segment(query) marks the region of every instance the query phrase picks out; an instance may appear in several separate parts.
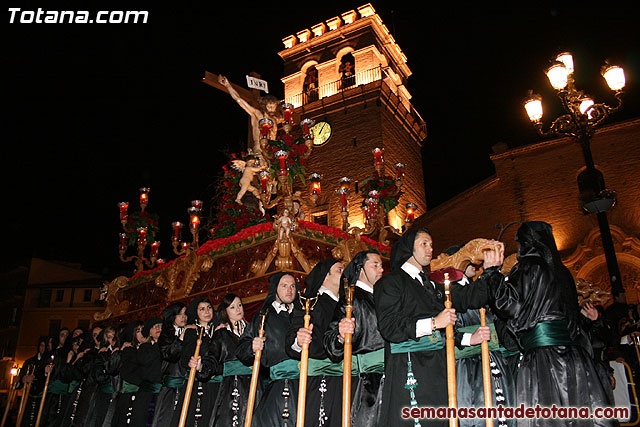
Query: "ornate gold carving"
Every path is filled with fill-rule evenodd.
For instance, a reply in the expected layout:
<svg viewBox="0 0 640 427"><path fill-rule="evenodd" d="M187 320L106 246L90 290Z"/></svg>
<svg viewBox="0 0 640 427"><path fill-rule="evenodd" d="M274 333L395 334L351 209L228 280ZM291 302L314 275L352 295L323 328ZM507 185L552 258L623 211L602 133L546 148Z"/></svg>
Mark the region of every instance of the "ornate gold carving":
<svg viewBox="0 0 640 427"><path fill-rule="evenodd" d="M599 305L606 306L613 302L612 294L591 283L589 283L583 279L580 278L576 280L576 286L580 303L586 302L590 302L594 305Z"/></svg>
<svg viewBox="0 0 640 427"><path fill-rule="evenodd" d="M570 256L566 257L563 261L578 283L587 283L591 288L598 289L601 295L610 295L611 286L606 261L601 242L599 228L595 227L587 235L582 242ZM619 267L628 303L637 303L640 291L640 239L628 235L619 227L611 225L611 231ZM592 289L591 294L596 291ZM608 302L613 301L609 298Z"/></svg>
<svg viewBox="0 0 640 427"><path fill-rule="evenodd" d="M333 248L331 252L334 258L343 262L344 265L347 265L353 258L356 254L362 251L369 249L367 245L360 240L360 236L362 229L355 227L353 228L356 239L346 239L341 241Z"/></svg>
<svg viewBox="0 0 640 427"><path fill-rule="evenodd" d="M213 265L213 259L206 255L198 255L196 251L192 251L183 257L176 259L169 267L165 268L155 280L156 286L164 288L168 291L167 299L170 301L182 298L189 295L194 284L200 276L201 273L209 270Z"/></svg>
<svg viewBox="0 0 640 427"><path fill-rule="evenodd" d="M297 222L290 218L288 209L285 209L282 216L277 217L274 221L274 229L277 233L277 238L272 248L264 260L255 260L252 264L250 270L256 276L264 275L275 258L275 266L278 271L288 271L293 270L293 256L298 261L306 273L310 272L312 267L294 240L291 232L297 229Z"/></svg>
<svg viewBox="0 0 640 427"><path fill-rule="evenodd" d="M101 290L101 299L106 301L106 307L104 312L100 313L98 312L94 313L94 320L101 321L108 319L113 315L117 316L125 313L129 306L129 301L119 301L118 294L119 290L126 287L129 279L125 276L119 276L111 282L104 284Z"/></svg>
<svg viewBox="0 0 640 427"><path fill-rule="evenodd" d="M431 270L437 270L448 267L453 267L459 270L464 271L469 264L482 264L484 257L483 250L491 249L493 246L488 239L478 238L470 241L466 244L458 251L454 255L450 255L442 253L435 259L431 261Z"/></svg>

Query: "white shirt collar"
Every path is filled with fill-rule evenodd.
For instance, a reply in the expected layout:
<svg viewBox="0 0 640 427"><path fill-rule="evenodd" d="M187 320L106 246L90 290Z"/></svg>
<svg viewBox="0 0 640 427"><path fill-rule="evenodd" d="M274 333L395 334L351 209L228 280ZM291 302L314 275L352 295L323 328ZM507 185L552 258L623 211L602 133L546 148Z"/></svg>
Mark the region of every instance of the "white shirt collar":
<svg viewBox="0 0 640 427"><path fill-rule="evenodd" d="M414 279L419 279L422 283L422 280L420 276L420 271L416 266L412 264L407 261L401 267L402 271L403 270L408 274Z"/></svg>
<svg viewBox="0 0 640 427"><path fill-rule="evenodd" d="M232 328L230 324L227 324L226 329L233 333L237 336L241 336L237 333L237 331ZM243 331L246 326L246 322L243 320L240 321L241 325L241 331Z"/></svg>
<svg viewBox="0 0 640 427"><path fill-rule="evenodd" d="M338 296L337 296L329 289L323 286L321 286L318 292L318 295L326 294L331 297L334 301L338 302Z"/></svg>
<svg viewBox="0 0 640 427"><path fill-rule="evenodd" d="M373 294L373 288L367 284L359 280L356 282L356 286L372 294Z"/></svg>
<svg viewBox="0 0 640 427"><path fill-rule="evenodd" d="M293 308L293 304L289 304L288 307L284 304L274 300L272 304L272 305L276 311L277 315L278 314L282 311L286 311L291 314Z"/></svg>

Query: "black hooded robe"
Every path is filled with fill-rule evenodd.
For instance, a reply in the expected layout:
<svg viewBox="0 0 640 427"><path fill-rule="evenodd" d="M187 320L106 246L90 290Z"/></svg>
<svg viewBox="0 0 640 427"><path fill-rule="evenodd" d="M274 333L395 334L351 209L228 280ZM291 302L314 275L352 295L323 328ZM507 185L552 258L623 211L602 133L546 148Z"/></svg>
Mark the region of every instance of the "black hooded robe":
<svg viewBox="0 0 640 427"><path fill-rule="evenodd" d="M498 267L488 268L478 280L488 283L493 306L498 314L508 319L508 326L518 339L524 351L517 377L517 389L516 404L534 407L538 404L542 406L575 407L602 407L611 406L589 352L590 348L585 347L579 324L579 313L577 293L571 274L561 262L550 225L542 222L528 222L523 224L517 232L518 250L518 261L506 279L500 272ZM523 419L518 421L518 426L596 425L601 426L617 425L617 421L591 419L587 421L565 420ZM556 342L548 342L551 332L558 337Z"/></svg>
<svg viewBox="0 0 640 427"><path fill-rule="evenodd" d="M205 370L201 370L196 372L196 378L194 382L188 409L186 425L196 427L207 427L210 421L214 403L217 397L219 387L219 383L216 379L211 377L210 373ZM196 329L187 329L184 336L183 345L179 362L183 369L187 378L191 369L187 366L191 357L194 355L198 337L198 333ZM171 423L165 425L178 426L187 385L187 380L178 392L178 401L176 409L173 413ZM202 342L200 348L200 354L201 356L207 353L213 334L213 322L210 322L206 332L202 336Z"/></svg>
<svg viewBox="0 0 640 427"><path fill-rule="evenodd" d="M456 343L459 349L467 351L472 350L473 354L466 357L458 357L463 353L456 350L456 378L457 400L458 407L476 408L485 407L483 383L482 358L480 351L480 345L465 347L461 346L462 335L461 328L474 328L480 325L481 321L479 311L474 309L457 314L456 326ZM492 390L492 401L494 407L501 405L511 407L515 405L515 379L506 359L499 348L490 352L490 357L492 372L491 380ZM486 425L485 418L461 418L458 423L462 427L481 427ZM496 317L488 310L486 316L487 325L501 323L500 319ZM500 335L504 328L496 327L496 337L492 336L492 342L495 338L499 345L503 343L504 337ZM504 424L515 427L515 420L505 420L501 422L494 420L495 427ZM496 388L501 390L500 397L504 399L499 401L496 394ZM465 286L475 286L475 284L469 284Z"/></svg>
<svg viewBox="0 0 640 427"><path fill-rule="evenodd" d="M328 427L340 425L341 421L342 369L339 373L333 365L327 370L333 374L309 375L307 381L305 412L305 426L313 427L323 425ZM309 361L310 367L315 363L326 365L327 354L324 348L324 334L333 316L337 302L331 296L326 293L318 295L318 291L322 286L329 271L338 261L331 259L320 261L309 274L305 280L306 284L305 297L310 298L318 297L314 307L310 314L311 318L310 323L313 324L312 341L309 346ZM298 330L304 327L304 310L296 306L292 314L292 318L285 342L286 350L292 358L299 359L302 354L292 349Z"/></svg>
<svg viewBox="0 0 640 427"><path fill-rule="evenodd" d="M210 423L210 426L233 426L235 421L237 426L244 426L246 410L251 378L252 368L243 364L237 359L236 354L239 338L236 334L226 328L221 328L214 332L213 340L208 352L203 358L203 370L207 369L211 371L211 375L215 375L222 378L217 398L214 405ZM259 382L255 401L258 401L261 395L261 382Z"/></svg>
<svg viewBox="0 0 640 427"><path fill-rule="evenodd" d="M375 304L379 330L385 341L385 381L383 391L380 425L391 426L414 425L414 419L402 417L404 408L411 408L411 393L407 386L410 360L414 378L418 382L413 391L418 407L431 407L436 408L448 406L447 390L446 357L445 347L433 350L391 353L391 343L408 343L417 342L416 331L417 320L435 317L444 309L444 286L432 281L424 286L400 268L412 256L414 243L417 233L422 229L410 229L393 246L391 256L391 272L380 279L374 287ZM481 308L487 301L486 285L480 283L466 287L452 282L451 291L453 306L457 310L465 310L471 308ZM448 425L448 419L432 420L419 420L420 425ZM432 333L427 339L435 338L438 334ZM441 337L444 341L444 329Z"/></svg>
<svg viewBox="0 0 640 427"><path fill-rule="evenodd" d="M174 320L175 316L171 313L174 306L169 306L163 312L163 317L165 320L161 334L158 340L158 344L162 360L162 387L157 397L152 427L160 427L165 426L168 420L172 420L175 412L181 410L179 404L183 403L179 393L184 383L187 374L185 369L180 363L180 357L182 353L183 346L183 342L180 338L182 331L174 326ZM182 306L178 306L178 313Z"/></svg>
<svg viewBox="0 0 640 427"><path fill-rule="evenodd" d="M290 358L285 350L285 338L290 322L290 312L283 310L277 313L272 304L276 297L277 288L280 280L285 273L277 273L269 278L270 285L269 290L261 311L267 309L265 324L265 344L261 359L261 374L264 368L269 368L271 380L264 390L260 399L256 405L252 419L252 426L267 426L271 427L292 426L296 425L297 399L299 384L299 365L296 374L295 360ZM237 358L248 367L254 364L254 354L252 347L253 338L258 337L260 326L260 315L256 314L246 328L239 342L236 352ZM285 364L290 364L286 374L277 377L275 366L281 367Z"/></svg>

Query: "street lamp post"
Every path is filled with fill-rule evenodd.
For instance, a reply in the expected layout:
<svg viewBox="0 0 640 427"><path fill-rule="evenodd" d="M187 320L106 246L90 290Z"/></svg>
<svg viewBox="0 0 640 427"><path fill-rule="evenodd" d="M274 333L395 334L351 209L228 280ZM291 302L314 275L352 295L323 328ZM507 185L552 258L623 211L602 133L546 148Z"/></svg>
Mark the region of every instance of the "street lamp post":
<svg viewBox="0 0 640 427"><path fill-rule="evenodd" d="M614 297L624 292L610 229L606 213L615 203L615 192L606 189L601 172L596 169L590 147L590 141L597 127L611 114L620 108L622 92L625 85L625 78L623 68L606 63L601 72L611 90L613 91L618 103L614 108L602 103L595 103L593 99L576 88L573 76L574 68L572 55L568 53L561 53L556 57L556 61L548 68L546 74L561 101L566 114L555 119L548 130L544 132L542 123L543 109L540 95L534 94L530 91L529 96L525 103L526 112L540 134L544 136L560 136L569 137L578 142L582 150L586 168L582 180L579 176L579 185L582 197L583 208L586 212L597 215L612 291Z"/></svg>

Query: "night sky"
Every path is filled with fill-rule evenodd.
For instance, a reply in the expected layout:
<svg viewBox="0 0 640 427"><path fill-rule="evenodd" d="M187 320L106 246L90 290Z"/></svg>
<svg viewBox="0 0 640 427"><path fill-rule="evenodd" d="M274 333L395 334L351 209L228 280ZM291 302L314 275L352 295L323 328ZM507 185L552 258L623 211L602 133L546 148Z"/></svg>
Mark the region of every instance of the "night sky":
<svg viewBox="0 0 640 427"><path fill-rule="evenodd" d="M254 70L268 81L271 93L282 99L282 38L358 6L365 2L274 2L261 5L236 2L221 7L217 1L186 1L167 6L135 1L117 8L112 1L90 8L85 3L58 3L59 10L149 10L148 24L9 24L10 13L5 9L5 44L2 50L4 99L2 158L2 271L27 263L31 257L78 262L88 270L112 277L132 269L117 259L118 201L128 201L137 209L138 187L151 186L149 210L160 215L161 256L170 259L170 222L186 219L190 199L209 200L227 152L239 151L247 137L247 116L229 96L201 82L205 71L227 75L232 82L245 86L245 75ZM546 125L560 114L559 103L542 72L557 52L568 50L574 54L577 86L605 103L615 101L599 73L606 57L623 66L627 77L625 104L609 123L640 117L640 106L635 83L640 64L637 18L630 4L601 11L585 7L579 10L548 3L529 8L440 8L415 2L380 1L372 3L406 55L413 74L407 83L415 106L427 123L428 135L423 151L428 206L434 207L493 174L490 146L503 141L513 147L540 141L521 106L529 88L543 95ZM18 2L8 6L31 10L49 7L46 2L31 6Z"/></svg>

